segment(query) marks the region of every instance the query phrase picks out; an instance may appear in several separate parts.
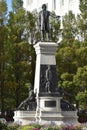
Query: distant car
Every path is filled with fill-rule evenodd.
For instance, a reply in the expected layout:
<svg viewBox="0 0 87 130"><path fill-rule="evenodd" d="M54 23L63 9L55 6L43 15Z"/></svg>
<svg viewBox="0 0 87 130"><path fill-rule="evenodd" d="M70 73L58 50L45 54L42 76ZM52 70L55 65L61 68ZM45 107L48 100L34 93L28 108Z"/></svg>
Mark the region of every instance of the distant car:
<svg viewBox="0 0 87 130"><path fill-rule="evenodd" d="M4 118L0 118L0 122L5 124L6 123L7 123L6 119Z"/></svg>

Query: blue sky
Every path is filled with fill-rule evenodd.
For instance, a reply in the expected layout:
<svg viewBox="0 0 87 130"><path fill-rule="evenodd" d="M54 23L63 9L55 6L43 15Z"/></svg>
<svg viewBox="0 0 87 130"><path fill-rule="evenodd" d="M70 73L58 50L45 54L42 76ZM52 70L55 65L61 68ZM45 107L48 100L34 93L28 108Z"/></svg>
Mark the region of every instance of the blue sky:
<svg viewBox="0 0 87 130"><path fill-rule="evenodd" d="M6 0L8 7L8 11L11 11L11 1L13 0Z"/></svg>

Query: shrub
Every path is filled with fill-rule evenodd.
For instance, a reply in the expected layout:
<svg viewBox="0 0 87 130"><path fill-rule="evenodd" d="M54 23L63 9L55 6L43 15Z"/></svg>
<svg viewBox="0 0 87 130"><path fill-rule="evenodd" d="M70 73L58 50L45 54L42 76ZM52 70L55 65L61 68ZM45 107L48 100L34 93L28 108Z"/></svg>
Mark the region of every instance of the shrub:
<svg viewBox="0 0 87 130"><path fill-rule="evenodd" d="M33 124L34 128L36 128L40 129L41 127L41 125L37 124Z"/></svg>
<svg viewBox="0 0 87 130"><path fill-rule="evenodd" d="M30 125L20 126L15 124L11 124L7 126L4 124L0 123L0 130L87 130L87 124L83 124L71 125L67 124L69 125L63 125L59 126L55 125L44 125L34 124Z"/></svg>
<svg viewBox="0 0 87 130"><path fill-rule="evenodd" d="M54 128L49 127L47 128L45 129L47 130L54 130Z"/></svg>
<svg viewBox="0 0 87 130"><path fill-rule="evenodd" d="M36 127L33 126L22 126L17 130L32 130Z"/></svg>
<svg viewBox="0 0 87 130"><path fill-rule="evenodd" d="M66 125L62 126L60 130L62 129L63 130L82 130L82 129L81 125Z"/></svg>
<svg viewBox="0 0 87 130"><path fill-rule="evenodd" d="M18 130L19 126L18 124L10 124L9 126L8 124L8 129L6 130Z"/></svg>
<svg viewBox="0 0 87 130"><path fill-rule="evenodd" d="M0 130L8 130L7 127L7 125L3 123L0 122Z"/></svg>

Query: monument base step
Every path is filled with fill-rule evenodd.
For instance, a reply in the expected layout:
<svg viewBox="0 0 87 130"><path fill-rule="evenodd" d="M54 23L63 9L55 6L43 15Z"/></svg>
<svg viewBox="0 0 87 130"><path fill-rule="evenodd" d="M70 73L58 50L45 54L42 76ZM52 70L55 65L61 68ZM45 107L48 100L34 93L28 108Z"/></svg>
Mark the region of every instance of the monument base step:
<svg viewBox="0 0 87 130"><path fill-rule="evenodd" d="M36 111L26 111L18 110L14 112L14 118L13 116L14 122L14 123L22 125L27 125L31 124L36 121L35 117L36 113Z"/></svg>
<svg viewBox="0 0 87 130"><path fill-rule="evenodd" d="M77 118L76 111L67 111L55 112L41 111L39 115L38 113L36 117L36 111L22 111L18 110L20 111L16 111L15 110L14 115L13 119L14 117L14 122L21 125L27 125L35 123L39 123L40 125L49 124L61 125L64 124L71 124L71 125L73 124L77 124L78 122L77 123Z"/></svg>

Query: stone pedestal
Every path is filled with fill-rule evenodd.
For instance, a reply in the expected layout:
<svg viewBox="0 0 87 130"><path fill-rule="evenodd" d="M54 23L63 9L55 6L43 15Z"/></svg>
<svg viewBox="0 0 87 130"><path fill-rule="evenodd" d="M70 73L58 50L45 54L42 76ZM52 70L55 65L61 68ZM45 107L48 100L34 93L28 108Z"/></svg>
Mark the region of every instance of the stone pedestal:
<svg viewBox="0 0 87 130"><path fill-rule="evenodd" d="M57 125L58 124L67 123L67 121L69 122L76 123L77 118L76 113L76 111L68 112L70 111L62 111L61 106L61 100L62 98L58 90L58 86L57 85L58 83L56 71L56 64L55 53L57 48L57 44L53 42L38 42L34 47L37 55L36 64L35 81L34 87L34 91L36 94L37 105L36 114L36 121L38 121L43 124L46 122L48 122L55 121ZM49 79L49 83L48 81L46 75L47 77L47 68L48 70L50 65Z"/></svg>
<svg viewBox="0 0 87 130"><path fill-rule="evenodd" d="M61 114L60 101L61 97L47 96L43 97L40 97L39 99L40 107L38 112L39 112L38 116L35 118L40 120L38 121L42 124L47 123L45 122L50 122L54 121L58 123L56 124L62 124L63 123L62 120L63 116Z"/></svg>
<svg viewBox="0 0 87 130"><path fill-rule="evenodd" d="M61 99L60 94L58 91L57 83L58 83L57 79L56 68L55 51L56 53L57 44L52 42L41 42L37 43L34 47L37 55L36 64L35 81L34 88L34 92L35 92L37 96L36 97L37 101L36 118L36 120L40 122L51 121L60 121L61 123L62 116L61 116L60 99ZM48 76L47 78L47 73L49 70Z"/></svg>
<svg viewBox="0 0 87 130"><path fill-rule="evenodd" d="M55 54L57 46L57 44L52 42L39 42L34 46L36 53L37 57L36 60L36 66L35 77L34 88L34 92L38 94L41 93L41 89L40 91L41 87L41 82L44 82L41 80L46 80L44 79L45 77L45 72L47 68L48 65L52 66L53 70L53 72L56 66ZM56 86L57 84L56 79L57 79L56 75L56 71L54 72L55 74L54 73L55 79L56 84L55 82Z"/></svg>
<svg viewBox="0 0 87 130"><path fill-rule="evenodd" d="M61 105L61 100L62 98L58 90L58 85L57 87L58 82L57 77L56 68L55 51L56 53L57 44L53 42L39 42L34 46L36 53L37 56L36 61L36 68L35 75L34 88L34 92L36 95L36 100L37 104L36 111L15 111L14 118L15 121L21 121L23 125L24 124L29 124L29 122L33 121L38 122L41 124L48 123L53 121L58 125L62 124L63 123L68 123L73 124L77 123L77 117L76 112L73 108L73 110L62 110ZM67 105L70 105L66 103L66 108L70 107Z"/></svg>

